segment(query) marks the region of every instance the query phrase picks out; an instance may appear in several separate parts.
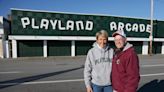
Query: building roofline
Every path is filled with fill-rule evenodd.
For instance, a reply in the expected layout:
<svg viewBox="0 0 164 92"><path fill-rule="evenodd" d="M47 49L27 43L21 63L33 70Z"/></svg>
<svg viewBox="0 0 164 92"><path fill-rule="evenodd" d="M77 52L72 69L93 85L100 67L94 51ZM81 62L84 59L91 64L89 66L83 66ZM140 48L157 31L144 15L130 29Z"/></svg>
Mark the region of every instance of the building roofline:
<svg viewBox="0 0 164 92"><path fill-rule="evenodd" d="M53 11L41 10L37 10L33 9L35 10L31 9L25 9L13 8L9 8L12 10L17 10L26 11L39 12L53 13L59 13L72 14L82 15L86 15L99 16L103 16L116 17L127 18L131 18L135 19L133 18L138 19L151 20L146 18L133 17L123 16L113 15L103 14L99 14L85 13L79 13L71 12L67 12ZM154 20L156 20L155 18ZM162 21L161 19L160 21Z"/></svg>

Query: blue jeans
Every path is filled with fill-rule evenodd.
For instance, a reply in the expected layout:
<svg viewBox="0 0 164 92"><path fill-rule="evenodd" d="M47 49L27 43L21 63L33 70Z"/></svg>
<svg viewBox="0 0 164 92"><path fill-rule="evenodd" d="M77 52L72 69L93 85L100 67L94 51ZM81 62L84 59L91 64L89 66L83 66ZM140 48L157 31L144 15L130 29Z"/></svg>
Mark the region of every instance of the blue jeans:
<svg viewBox="0 0 164 92"><path fill-rule="evenodd" d="M112 86L110 85L104 86L100 86L92 83L92 86L93 92L113 92Z"/></svg>

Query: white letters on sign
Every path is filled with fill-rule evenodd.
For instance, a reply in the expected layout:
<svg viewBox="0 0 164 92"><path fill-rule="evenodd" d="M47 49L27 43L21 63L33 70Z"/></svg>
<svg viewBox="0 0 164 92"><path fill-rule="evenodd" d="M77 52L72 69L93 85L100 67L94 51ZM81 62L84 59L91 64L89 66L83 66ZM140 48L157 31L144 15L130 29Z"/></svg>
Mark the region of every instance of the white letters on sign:
<svg viewBox="0 0 164 92"><path fill-rule="evenodd" d="M89 31L93 30L93 22L91 21L86 21L84 24L84 21L79 20L77 21L67 20L65 24L63 21L59 20L55 20L41 19L38 25L38 22L35 21L39 21L34 18L24 17L22 18L21 19L22 26L25 30L25 28L30 27L34 29L43 29L47 30L51 28L54 30L58 29L59 30L71 30L71 31L75 30L79 31L80 30L85 30Z"/></svg>

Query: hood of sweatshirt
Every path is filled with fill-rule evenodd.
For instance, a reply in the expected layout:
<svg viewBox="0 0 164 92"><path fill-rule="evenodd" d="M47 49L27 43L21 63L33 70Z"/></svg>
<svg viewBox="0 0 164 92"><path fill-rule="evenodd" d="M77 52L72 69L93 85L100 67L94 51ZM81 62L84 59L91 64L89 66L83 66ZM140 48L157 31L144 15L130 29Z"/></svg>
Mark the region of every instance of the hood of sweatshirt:
<svg viewBox="0 0 164 92"><path fill-rule="evenodd" d="M125 51L131 47L133 46L133 45L127 42L123 49L123 51Z"/></svg>

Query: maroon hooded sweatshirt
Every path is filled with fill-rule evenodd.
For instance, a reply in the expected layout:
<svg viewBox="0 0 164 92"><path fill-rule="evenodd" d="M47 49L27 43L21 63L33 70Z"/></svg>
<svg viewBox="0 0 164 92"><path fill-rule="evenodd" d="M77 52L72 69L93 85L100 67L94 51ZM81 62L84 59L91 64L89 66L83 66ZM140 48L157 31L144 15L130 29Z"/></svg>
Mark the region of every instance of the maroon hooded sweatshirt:
<svg viewBox="0 0 164 92"><path fill-rule="evenodd" d="M113 89L117 91L118 92L136 92L137 90L138 84L140 79L139 68L139 60L137 55L132 45L128 43L127 43L123 49L122 51L118 52L117 51L113 59L112 64L112 83Z"/></svg>

